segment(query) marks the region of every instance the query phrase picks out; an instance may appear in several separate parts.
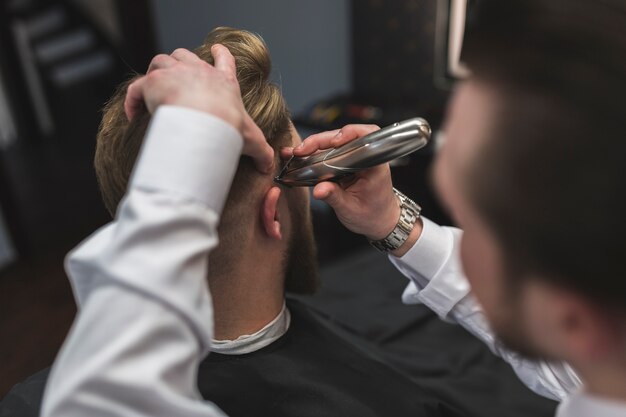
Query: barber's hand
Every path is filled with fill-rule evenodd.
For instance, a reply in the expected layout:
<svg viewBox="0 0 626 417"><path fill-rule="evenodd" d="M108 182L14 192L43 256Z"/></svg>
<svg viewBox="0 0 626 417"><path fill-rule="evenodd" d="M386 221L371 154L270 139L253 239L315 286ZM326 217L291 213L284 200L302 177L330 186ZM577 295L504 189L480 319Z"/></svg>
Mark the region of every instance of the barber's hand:
<svg viewBox="0 0 626 417"><path fill-rule="evenodd" d="M400 216L399 202L392 189L392 182L389 165L386 164L356 173L355 177L341 183L323 182L316 185L313 191L314 198L322 200L329 204L335 211L340 221L350 230L374 240L383 239L393 230ZM337 130L325 132L313 135L305 139L300 147L293 148L282 148L281 157L286 158L292 155L300 157L309 155L319 150L334 148L359 138L380 129L374 125L349 125Z"/></svg>
<svg viewBox="0 0 626 417"><path fill-rule="evenodd" d="M262 132L245 110L236 76L235 59L227 48L222 45L214 45L211 50L215 63L214 67L202 60L195 54L185 49L177 49L170 55L157 55L150 64L147 74L133 82L128 88L125 103L125 112L130 121L144 105L151 114L160 105L165 104L182 106L209 113L222 119L236 128L244 138L243 154L253 158L258 170L265 173L272 172L274 160L274 152L267 142Z"/></svg>

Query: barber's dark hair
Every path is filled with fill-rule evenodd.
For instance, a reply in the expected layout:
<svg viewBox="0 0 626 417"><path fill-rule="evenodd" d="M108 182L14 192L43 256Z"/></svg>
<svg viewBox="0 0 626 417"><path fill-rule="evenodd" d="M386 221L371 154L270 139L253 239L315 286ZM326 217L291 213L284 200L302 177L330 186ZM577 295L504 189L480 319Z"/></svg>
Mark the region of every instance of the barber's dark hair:
<svg viewBox="0 0 626 417"><path fill-rule="evenodd" d="M468 195L503 246L508 267L523 272L518 277L528 273L588 296L598 304L626 311L626 103L626 3L622 0L481 0L475 8L465 41L463 56L476 80L492 87L500 98L489 138L469 171Z"/></svg>

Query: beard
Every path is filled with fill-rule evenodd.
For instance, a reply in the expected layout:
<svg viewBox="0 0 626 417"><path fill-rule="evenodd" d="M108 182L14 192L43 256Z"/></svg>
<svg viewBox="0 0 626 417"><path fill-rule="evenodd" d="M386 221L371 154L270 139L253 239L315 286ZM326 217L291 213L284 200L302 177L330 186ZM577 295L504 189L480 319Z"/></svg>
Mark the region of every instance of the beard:
<svg viewBox="0 0 626 417"><path fill-rule="evenodd" d="M506 348L515 352L530 360L543 360L548 358L543 354L531 343L530 343L526 333L518 321L514 319L506 320L506 321L501 318L495 321L492 321L492 326L496 337Z"/></svg>
<svg viewBox="0 0 626 417"><path fill-rule="evenodd" d="M297 192L287 198L292 220L292 232L288 247L286 254L285 265L285 291L298 294L314 294L320 286L320 282L318 270L317 247L314 236L309 203L308 198Z"/></svg>

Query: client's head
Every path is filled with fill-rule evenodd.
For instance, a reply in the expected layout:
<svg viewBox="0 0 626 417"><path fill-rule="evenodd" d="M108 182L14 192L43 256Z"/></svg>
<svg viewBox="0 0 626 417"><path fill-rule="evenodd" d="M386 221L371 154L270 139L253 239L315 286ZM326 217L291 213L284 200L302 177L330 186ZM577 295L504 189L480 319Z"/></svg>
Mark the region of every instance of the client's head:
<svg viewBox="0 0 626 417"><path fill-rule="evenodd" d="M235 274L248 274L252 277L265 273L279 273L274 279L284 279L285 290L301 293L313 293L318 286L315 242L313 238L307 190L301 189L281 189L272 184L273 175L259 174L250 158L242 156L218 228L220 244L210 255L209 279L226 279ZM227 47L236 59L237 75L245 108L264 134L278 156L281 147L294 145L301 141L290 120L290 114L278 86L269 81L271 62L267 47L260 37L247 31L221 27L210 32L203 44L194 51L202 59L212 64L211 46L218 43ZM97 138L95 169L105 205L108 211L114 215L123 197L151 116L146 110L129 122L123 108L126 91L133 78L121 85L105 107Z"/></svg>

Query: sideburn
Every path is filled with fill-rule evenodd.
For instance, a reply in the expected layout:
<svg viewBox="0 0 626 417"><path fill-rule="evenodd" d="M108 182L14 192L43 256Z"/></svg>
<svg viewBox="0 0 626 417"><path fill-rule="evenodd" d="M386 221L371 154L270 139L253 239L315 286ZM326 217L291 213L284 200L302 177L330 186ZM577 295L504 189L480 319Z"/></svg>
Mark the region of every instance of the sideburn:
<svg viewBox="0 0 626 417"><path fill-rule="evenodd" d="M287 201L291 216L292 228L292 234L289 243L289 247L286 254L285 285L285 290L292 293L305 295L314 293L319 289L320 285L317 254L317 246L315 241L309 207L306 198L302 198L295 192L291 193L287 190Z"/></svg>

